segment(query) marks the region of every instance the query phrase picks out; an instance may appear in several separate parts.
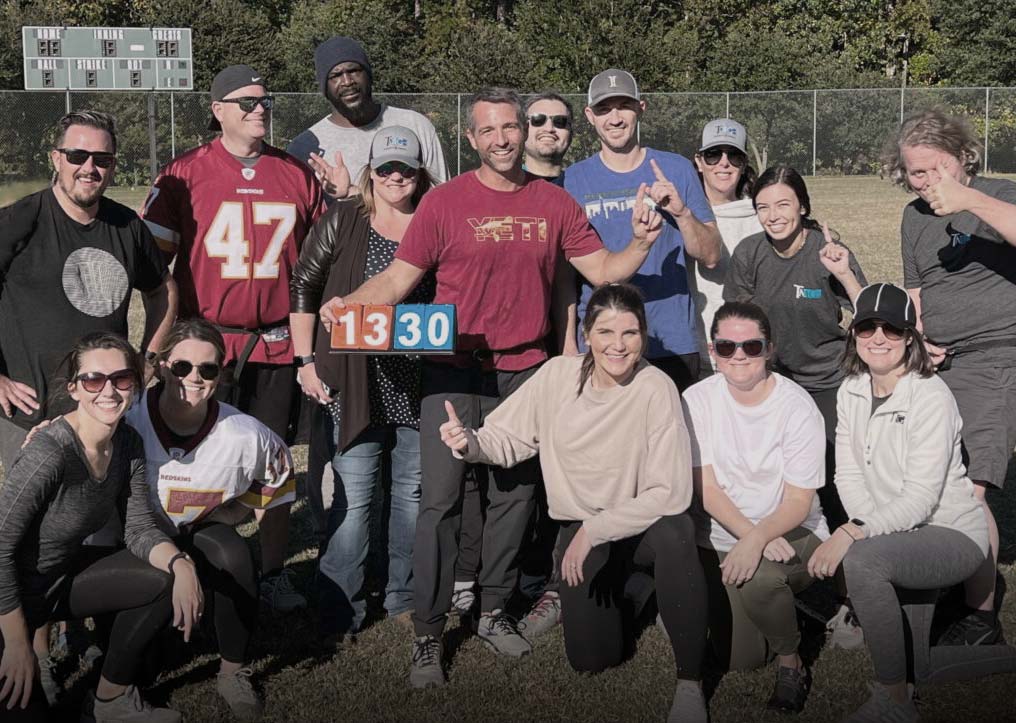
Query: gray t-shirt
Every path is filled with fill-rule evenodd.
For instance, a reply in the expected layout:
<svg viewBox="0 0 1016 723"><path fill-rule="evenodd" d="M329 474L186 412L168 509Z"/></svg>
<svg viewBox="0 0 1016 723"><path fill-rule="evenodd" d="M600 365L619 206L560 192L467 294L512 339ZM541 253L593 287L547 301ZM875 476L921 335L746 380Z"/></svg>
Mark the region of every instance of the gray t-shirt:
<svg viewBox="0 0 1016 723"><path fill-rule="evenodd" d="M6 614L21 605L31 625L42 624L50 611L45 609L47 597L71 568L84 539L104 526L116 509L125 521L126 546L138 557L146 562L153 546L170 539L158 529L150 502L145 474L146 460L141 437L132 429L121 422L113 437L113 451L105 478L100 481L91 475L84 450L66 419L59 419L36 434L17 459L0 489L0 614Z"/></svg>
<svg viewBox="0 0 1016 723"><path fill-rule="evenodd" d="M754 234L741 241L732 254L723 292L724 301L748 301L759 305L770 318L776 351L776 363L779 370L810 392L837 388L843 377L840 361L844 348L846 333L840 324L843 308L853 308L842 286L821 263L819 253L825 242L821 232L809 229L803 246L792 258L782 258L774 250L764 233ZM850 253L849 264L860 284L864 286L867 282L855 257Z"/></svg>
<svg viewBox="0 0 1016 723"><path fill-rule="evenodd" d="M412 110L383 105L376 119L368 125L356 128L339 127L327 116L294 138L285 150L306 164L312 152L322 156L329 164L334 164L334 153L340 151L354 186L358 181L361 173L368 164L371 144L377 131L386 127L396 125L407 127L415 132L420 141L423 163L436 183L443 183L449 176L441 145L432 122L425 116Z"/></svg>
<svg viewBox="0 0 1016 723"><path fill-rule="evenodd" d="M998 339L1016 339L1016 248L1006 242L996 231L968 211L942 217L936 216L927 203L918 197L905 207L901 227L904 284L907 289L920 289L922 323L925 332L931 340L948 348ZM974 177L969 186L992 197L1016 204L1016 183L1006 180ZM994 349L989 352L974 352L962 356L964 364L997 366L1016 364L1016 344L1012 348Z"/></svg>

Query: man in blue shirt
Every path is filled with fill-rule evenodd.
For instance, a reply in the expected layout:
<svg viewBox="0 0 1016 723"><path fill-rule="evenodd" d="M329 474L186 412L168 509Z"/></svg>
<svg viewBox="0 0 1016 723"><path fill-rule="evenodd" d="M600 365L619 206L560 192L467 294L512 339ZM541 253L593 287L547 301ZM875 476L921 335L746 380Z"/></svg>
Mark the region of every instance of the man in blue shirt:
<svg viewBox="0 0 1016 723"><path fill-rule="evenodd" d="M696 336L696 312L689 288L687 265L689 256L710 269L720 261L721 239L712 212L692 163L681 155L640 146L637 132L638 122L646 107L633 76L624 70L608 69L595 76L590 83L585 116L595 129L601 143L600 152L569 167L564 186L585 210L588 218L609 250L624 248L630 235L630 211L640 187L644 187L663 214L665 223L663 233L636 275L630 281L641 289L645 297L649 331L648 360L667 373L681 390L698 380L700 365ZM582 317L593 287L582 280L577 316Z"/></svg>

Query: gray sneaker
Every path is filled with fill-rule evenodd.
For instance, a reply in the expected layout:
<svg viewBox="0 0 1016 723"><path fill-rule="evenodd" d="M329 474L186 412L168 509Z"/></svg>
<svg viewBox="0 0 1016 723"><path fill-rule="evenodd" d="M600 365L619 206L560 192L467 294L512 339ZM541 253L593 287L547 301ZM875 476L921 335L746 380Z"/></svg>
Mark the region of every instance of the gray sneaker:
<svg viewBox="0 0 1016 723"><path fill-rule="evenodd" d="M442 640L432 634L414 638L412 653L410 676L410 685L414 688L440 687L446 685L446 680L442 664Z"/></svg>
<svg viewBox="0 0 1016 723"><path fill-rule="evenodd" d="M233 673L218 673L216 683L217 691L227 703L234 716L241 720L258 720L262 717L264 710L264 701L253 685L251 680L253 673L252 669L248 667L243 667Z"/></svg>
<svg viewBox="0 0 1016 723"><path fill-rule="evenodd" d="M86 710L82 717L83 721L92 721L100 723L181 723L182 718L179 712L166 708L154 708L147 701L143 700L136 686L129 686L121 696L109 701L100 701L91 694L86 702ZM88 718L88 711L89 703L92 710L92 717Z"/></svg>
<svg viewBox="0 0 1016 723"><path fill-rule="evenodd" d="M543 594L525 617L518 625L519 632L531 640L549 631L561 621L561 608L560 597L557 592L548 591Z"/></svg>
<svg viewBox="0 0 1016 723"><path fill-rule="evenodd" d="M521 657L532 652L532 645L519 631L516 621L498 608L494 611L482 613L480 617L477 633L484 644L495 652L513 657Z"/></svg>
<svg viewBox="0 0 1016 723"><path fill-rule="evenodd" d="M907 687L911 697L904 703L898 703L890 697L885 686L876 682L869 685L872 694L867 701L849 716L842 723L913 723L920 719L919 713L913 699L913 692Z"/></svg>
<svg viewBox="0 0 1016 723"><path fill-rule="evenodd" d="M50 656L46 656L38 659L40 672L39 679L39 684L44 694L48 704L51 708L57 706L59 697L62 693L62 687L56 678L56 670L58 662Z"/></svg>
<svg viewBox="0 0 1016 723"><path fill-rule="evenodd" d="M704 696L699 682L687 680L678 680L671 708L668 715L667 723L708 723L708 714Z"/></svg>

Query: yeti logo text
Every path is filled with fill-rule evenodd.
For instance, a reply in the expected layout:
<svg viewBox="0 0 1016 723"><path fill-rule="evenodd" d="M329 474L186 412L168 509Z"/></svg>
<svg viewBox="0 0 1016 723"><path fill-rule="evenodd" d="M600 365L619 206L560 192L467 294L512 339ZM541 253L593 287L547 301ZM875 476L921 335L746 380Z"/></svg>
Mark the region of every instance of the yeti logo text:
<svg viewBox="0 0 1016 723"><path fill-rule="evenodd" d="M547 222L545 218L531 217L519 217L507 216L505 217L484 217L480 219L472 218L468 219L469 224L473 228L476 241L480 242L489 241L499 242L506 241L537 241L543 243L547 243Z"/></svg>
<svg viewBox="0 0 1016 723"><path fill-rule="evenodd" d="M822 297L822 289L810 289L798 284L794 284L795 290L795 299L818 299Z"/></svg>

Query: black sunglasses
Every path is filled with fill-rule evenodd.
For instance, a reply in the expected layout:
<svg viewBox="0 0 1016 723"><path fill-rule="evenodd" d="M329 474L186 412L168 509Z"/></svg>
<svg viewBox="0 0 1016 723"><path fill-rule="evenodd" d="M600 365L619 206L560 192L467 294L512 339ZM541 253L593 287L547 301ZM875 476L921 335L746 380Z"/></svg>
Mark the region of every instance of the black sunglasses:
<svg viewBox="0 0 1016 723"><path fill-rule="evenodd" d="M540 113L528 116L529 124L534 127L543 127L549 118L553 126L558 129L565 129L569 127L570 121L567 115L549 115Z"/></svg>
<svg viewBox="0 0 1016 723"><path fill-rule="evenodd" d="M767 340L757 338L737 342L725 339L715 339L713 342L713 348L716 355L722 358L729 358L733 356L738 348L742 348L747 357L756 358L764 355L768 346Z"/></svg>
<svg viewBox="0 0 1016 723"><path fill-rule="evenodd" d="M201 378L207 381L214 380L218 378L220 371L220 365L213 362L207 362L196 365L186 360L176 360L169 365L169 369L173 375L179 378L183 378L189 375L192 370L196 367Z"/></svg>
<svg viewBox="0 0 1016 723"><path fill-rule="evenodd" d="M115 163L116 157L114 153L104 152L96 152L79 149L57 148L56 150L64 155L70 164L79 166L84 165L90 156L95 166L99 168L108 169Z"/></svg>
<svg viewBox="0 0 1016 723"><path fill-rule="evenodd" d="M712 166L718 164L725 153L730 164L736 168L743 168L747 163L747 156L743 153L736 149L720 147L713 147L701 152L700 156L706 165Z"/></svg>
<svg viewBox="0 0 1016 723"><path fill-rule="evenodd" d="M74 380L82 386L88 393L98 393L102 391L109 380L113 387L119 391L128 391L134 388L138 382L134 371L129 369L122 369L108 374L97 372L89 372L77 375Z"/></svg>
<svg viewBox="0 0 1016 723"><path fill-rule="evenodd" d="M416 177L418 169L409 166L403 163L393 161L382 164L373 171L380 177L386 178L392 175L393 173L398 172L406 179L412 179Z"/></svg>
<svg viewBox="0 0 1016 723"><path fill-rule="evenodd" d="M274 102L274 97L265 95L267 96L255 97L251 96L219 100L219 102L225 103L232 103L237 104L242 111L246 113L253 112L259 103L265 111L269 111L273 108Z"/></svg>
<svg viewBox="0 0 1016 723"><path fill-rule="evenodd" d="M905 334L904 330L879 320L865 320L855 325L854 330L856 337L865 339L870 338L875 334L876 329L881 328L885 337L889 340L894 341L898 341L902 339Z"/></svg>

